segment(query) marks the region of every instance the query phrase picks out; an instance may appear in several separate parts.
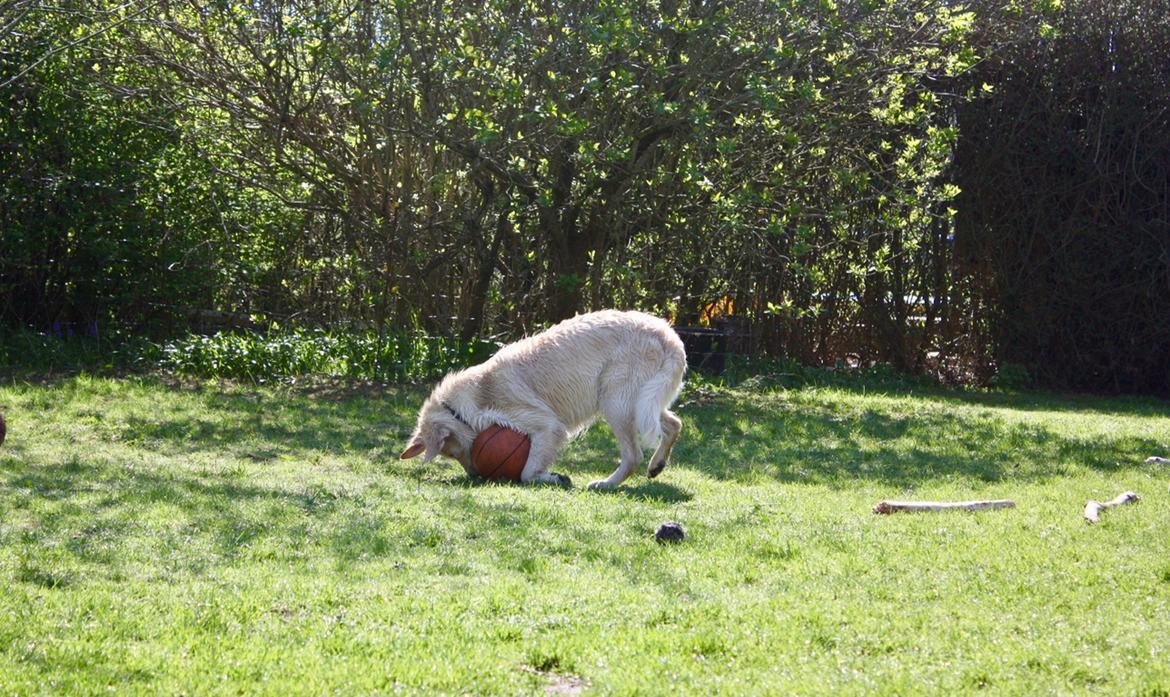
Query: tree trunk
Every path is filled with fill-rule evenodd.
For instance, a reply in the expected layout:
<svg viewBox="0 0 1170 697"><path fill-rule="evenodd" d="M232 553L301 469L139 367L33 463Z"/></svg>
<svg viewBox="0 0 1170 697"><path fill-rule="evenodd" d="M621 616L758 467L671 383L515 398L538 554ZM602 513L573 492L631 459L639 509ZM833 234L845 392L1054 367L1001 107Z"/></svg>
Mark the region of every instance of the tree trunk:
<svg viewBox="0 0 1170 697"><path fill-rule="evenodd" d="M498 214L495 232L485 255L481 256L479 271L472 292L469 311L464 320L460 335L461 341L469 341L478 336L483 326L485 309L492 278L498 265L500 249L509 229L508 212L505 208Z"/></svg>

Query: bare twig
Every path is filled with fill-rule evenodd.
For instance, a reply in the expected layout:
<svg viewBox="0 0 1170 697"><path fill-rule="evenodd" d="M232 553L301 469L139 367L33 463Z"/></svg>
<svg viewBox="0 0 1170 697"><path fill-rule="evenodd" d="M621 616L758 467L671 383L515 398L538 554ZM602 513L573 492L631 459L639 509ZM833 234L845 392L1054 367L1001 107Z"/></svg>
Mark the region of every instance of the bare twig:
<svg viewBox="0 0 1170 697"><path fill-rule="evenodd" d="M881 501L872 510L877 514L890 514L896 512L932 512L954 510L972 511L993 509L1012 508L1016 505L1013 500L986 500L959 502L919 502Z"/></svg>
<svg viewBox="0 0 1170 697"><path fill-rule="evenodd" d="M1126 492L1119 495L1110 501L1103 503L1091 500L1086 503L1084 511L1084 517L1087 523L1095 523L1099 521L1099 512L1120 505L1139 502L1140 498L1135 492Z"/></svg>

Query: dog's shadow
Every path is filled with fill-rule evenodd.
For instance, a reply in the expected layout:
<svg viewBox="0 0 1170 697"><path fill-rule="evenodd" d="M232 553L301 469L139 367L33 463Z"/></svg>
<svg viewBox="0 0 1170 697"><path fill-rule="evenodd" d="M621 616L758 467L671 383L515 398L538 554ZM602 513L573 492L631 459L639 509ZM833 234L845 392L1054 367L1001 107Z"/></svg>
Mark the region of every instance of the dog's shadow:
<svg viewBox="0 0 1170 697"><path fill-rule="evenodd" d="M642 483L636 486L620 486L614 489L604 490L590 490L582 486L574 485L570 489L603 496L623 496L643 501L673 504L689 501L694 497L691 493L666 482L651 481ZM555 485L528 485L507 481L494 481L479 477L473 477L463 474L444 479L441 483L446 485L464 488L476 488L490 486L513 486L517 487L540 486L547 486L551 488L560 488Z"/></svg>
<svg viewBox="0 0 1170 697"><path fill-rule="evenodd" d="M641 483L636 486L620 486L614 489L604 490L597 490L593 493L612 496L624 496L644 501L664 503L679 503L689 501L694 497L691 493L668 483L655 481Z"/></svg>

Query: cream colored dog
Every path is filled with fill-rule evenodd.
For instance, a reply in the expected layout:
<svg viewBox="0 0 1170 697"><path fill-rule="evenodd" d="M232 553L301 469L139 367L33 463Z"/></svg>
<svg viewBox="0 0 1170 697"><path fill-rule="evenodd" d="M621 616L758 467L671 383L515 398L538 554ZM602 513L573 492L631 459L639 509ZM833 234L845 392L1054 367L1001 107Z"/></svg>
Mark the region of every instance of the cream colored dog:
<svg viewBox="0 0 1170 697"><path fill-rule="evenodd" d="M569 438L585 430L601 414L610 425L620 446L620 465L607 479L590 483L590 488L613 488L624 482L643 459L643 443L658 445L647 467L647 475L654 478L664 469L683 424L668 408L679 393L686 364L684 345L666 321L646 314L608 310L583 315L564 321L546 331L504 347L485 363L446 376L423 404L411 442L401 455L402 460L422 454L426 463L441 453L459 461L469 474L475 474L469 453L476 435L493 422L526 433L531 438L531 450L520 481L571 485L568 477L547 470Z"/></svg>

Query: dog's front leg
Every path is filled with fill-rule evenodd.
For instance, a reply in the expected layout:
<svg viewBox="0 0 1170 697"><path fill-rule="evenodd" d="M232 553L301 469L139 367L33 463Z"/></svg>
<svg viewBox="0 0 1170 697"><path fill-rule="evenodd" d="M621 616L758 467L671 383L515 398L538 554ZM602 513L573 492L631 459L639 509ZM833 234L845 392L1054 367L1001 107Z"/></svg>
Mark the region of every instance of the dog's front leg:
<svg viewBox="0 0 1170 697"><path fill-rule="evenodd" d="M547 471L567 440L567 430L559 424L546 429L530 433L531 445L528 458L520 478L523 483L539 483L554 484L562 486L571 486L571 480L565 475Z"/></svg>
<svg viewBox="0 0 1170 697"><path fill-rule="evenodd" d="M613 489L625 481L637 467L643 459L643 453L638 438L638 433L632 418L610 418L610 423L620 448L621 459L617 468L607 479L589 483L588 488L602 490Z"/></svg>

